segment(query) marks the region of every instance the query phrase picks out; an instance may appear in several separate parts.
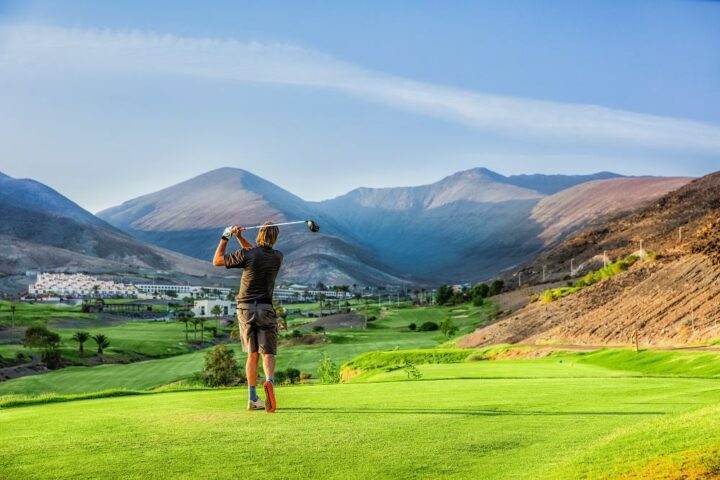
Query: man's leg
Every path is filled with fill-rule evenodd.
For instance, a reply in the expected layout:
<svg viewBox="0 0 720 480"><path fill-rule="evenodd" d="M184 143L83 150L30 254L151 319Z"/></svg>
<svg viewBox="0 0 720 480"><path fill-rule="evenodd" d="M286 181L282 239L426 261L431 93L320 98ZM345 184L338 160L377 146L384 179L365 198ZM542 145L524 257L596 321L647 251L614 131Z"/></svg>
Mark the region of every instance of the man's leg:
<svg viewBox="0 0 720 480"><path fill-rule="evenodd" d="M266 379L264 386L266 397L265 404L265 408L268 413L274 413L277 407L274 389L275 354L263 354L263 369L265 373Z"/></svg>
<svg viewBox="0 0 720 480"><path fill-rule="evenodd" d="M271 354L263 354L263 368L265 375L266 379L274 384L275 359L275 355Z"/></svg>
<svg viewBox="0 0 720 480"><path fill-rule="evenodd" d="M249 400L253 401L257 401L258 397L256 391L256 386L258 370L259 356L259 352L252 352L248 354L246 365L246 373L249 390Z"/></svg>

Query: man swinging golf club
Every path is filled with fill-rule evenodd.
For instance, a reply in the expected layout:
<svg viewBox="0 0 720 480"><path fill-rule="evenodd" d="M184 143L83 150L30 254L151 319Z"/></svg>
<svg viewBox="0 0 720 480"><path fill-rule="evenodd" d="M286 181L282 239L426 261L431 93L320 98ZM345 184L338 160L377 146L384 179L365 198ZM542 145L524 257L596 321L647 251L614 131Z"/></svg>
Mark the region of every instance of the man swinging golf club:
<svg viewBox="0 0 720 480"><path fill-rule="evenodd" d="M275 281L283 259L283 253L273 249L279 235L279 227L267 221L259 229L254 246L241 235L245 228L238 226L227 227L223 233L213 259L214 267L243 268L239 292L237 296L238 307L237 314L244 352L248 355L246 366L246 371L249 390L248 411L265 409L269 414L276 411L276 401L274 391L274 374L277 343L278 324L272 301ZM262 355L264 372L266 380L264 384L266 399L264 403L259 399L256 389L259 356ZM236 236L242 248L226 255L227 243L231 236Z"/></svg>

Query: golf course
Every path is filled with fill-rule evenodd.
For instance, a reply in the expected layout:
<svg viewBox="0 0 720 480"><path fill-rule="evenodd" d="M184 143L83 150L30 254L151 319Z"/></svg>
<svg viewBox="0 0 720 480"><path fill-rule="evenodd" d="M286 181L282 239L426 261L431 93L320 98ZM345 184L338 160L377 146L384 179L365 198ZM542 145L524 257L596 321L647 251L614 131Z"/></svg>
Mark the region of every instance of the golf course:
<svg viewBox="0 0 720 480"><path fill-rule="evenodd" d="M0 410L0 463L4 478L287 478L406 478L409 471L416 478L674 478L678 472L698 472L696 478L712 478L720 472L718 461L720 417L718 371L712 377L662 376L599 366L575 353L532 360L480 361L417 366L423 378L412 380L383 372L349 384L282 386L277 389L280 407L276 415L244 411L245 389L233 388L174 391L61 402L18 405ZM666 360L647 357L641 363L661 365Z"/></svg>
<svg viewBox="0 0 720 480"><path fill-rule="evenodd" d="M719 352L626 350L565 351L547 347L508 345L463 350L454 348L454 339L489 321L498 309L490 300L477 307L469 303L452 307L387 307L370 312L379 316L364 328L338 328L323 332L319 343L282 346L277 369L295 368L313 375L302 384L277 386L278 410L275 415L245 411L246 387L207 388L197 381L208 348L190 352L179 323L133 322L98 329L119 342L120 349L159 354L159 358L124 364L67 367L47 373L21 377L0 383L0 466L4 478L339 478L406 478L409 471L416 478L713 478L719 474L720 356ZM342 368L342 384L322 384L317 367L324 353ZM451 338L439 331L412 331L409 323L440 322L449 318L456 328ZM238 361L245 361L237 343L230 345ZM64 348L71 348L68 332L61 330ZM678 477L679 472L694 472L695 477ZM297 318L295 328L305 328Z"/></svg>

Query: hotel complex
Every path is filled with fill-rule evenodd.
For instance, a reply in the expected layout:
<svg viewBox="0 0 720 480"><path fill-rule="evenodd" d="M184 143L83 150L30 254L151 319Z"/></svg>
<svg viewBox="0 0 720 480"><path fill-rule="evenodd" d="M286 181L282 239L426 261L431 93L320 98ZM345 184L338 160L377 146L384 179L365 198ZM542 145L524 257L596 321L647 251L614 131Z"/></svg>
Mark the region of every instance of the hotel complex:
<svg viewBox="0 0 720 480"><path fill-rule="evenodd" d="M133 285L120 283L116 283L112 281L100 280L94 277L83 274L43 273L38 273L36 282L28 287L28 293L37 296L52 296L79 297L91 296L106 297L132 297L137 296L138 292L137 288Z"/></svg>

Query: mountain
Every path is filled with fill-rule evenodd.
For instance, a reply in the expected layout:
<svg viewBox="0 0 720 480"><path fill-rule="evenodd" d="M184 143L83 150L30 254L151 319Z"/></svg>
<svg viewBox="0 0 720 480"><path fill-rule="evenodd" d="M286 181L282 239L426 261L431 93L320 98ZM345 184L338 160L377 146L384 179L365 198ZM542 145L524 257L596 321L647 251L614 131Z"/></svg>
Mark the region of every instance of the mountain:
<svg viewBox="0 0 720 480"><path fill-rule="evenodd" d="M610 172L600 172L595 174L585 175L561 175L525 174L506 177L505 181L514 185L535 190L546 195L551 195L584 183L596 180L604 180L623 177L621 175Z"/></svg>
<svg viewBox="0 0 720 480"><path fill-rule="evenodd" d="M208 264L192 258L142 242L103 221L48 186L33 180L12 178L4 174L0 174L0 233L0 276L21 275L31 269L56 269L98 272L127 272L141 268L180 272L192 275L205 275L213 272Z"/></svg>
<svg viewBox="0 0 720 480"><path fill-rule="evenodd" d="M574 258L578 276L602 266L603 252L611 259L621 258L631 254L644 255L651 250L655 255L636 263L628 270L551 303L533 302L493 325L478 330L463 340L465 347L507 342L609 345L630 345L637 333L640 345L683 345L714 340L720 335L720 312L717 307L717 300L720 296L720 171L695 180L657 199L643 208L607 217L544 252L522 268L523 276L531 284L539 282L543 265L557 279L569 274L569 259Z"/></svg>
<svg viewBox="0 0 720 480"><path fill-rule="evenodd" d="M459 172L432 184L412 187L382 188L359 188L337 198L319 202L308 202L244 170L232 168L221 168L98 213L99 217L137 238L202 259L212 257L220 229L229 224L257 224L267 220L278 221L314 218L322 225L321 234L311 236L302 228L283 228L279 246L287 255L281 275L284 280L306 283L398 284L409 281L435 285L442 282L477 281L493 277L503 270L530 259L549 244L560 240L595 217L612 211L629 209L656 198L689 180L647 177L642 180L605 173L583 176L543 175L504 176L483 168ZM588 193L562 197L563 192L595 183ZM625 181L627 189L641 182L644 186L641 194L627 195L622 186Z"/></svg>
<svg viewBox="0 0 720 480"><path fill-rule="evenodd" d="M394 273L392 268L379 262L356 244L350 244L337 235L338 230L333 219L320 215L305 201L269 182L241 169L221 168L159 191L126 202L121 205L98 213L99 217L140 239L202 259L212 259L220 233L225 226L234 224L253 225L269 221L279 222L314 218L321 226L321 233L311 234L303 226L282 228L278 248L286 254L281 276L285 279L310 283L320 282L340 284L373 284L404 283L404 279Z"/></svg>
<svg viewBox="0 0 720 480"><path fill-rule="evenodd" d="M378 189L360 188L340 197L315 204L318 211L338 221L347 237L370 246L383 262L435 284L442 282L459 282L484 280L531 258L548 245L561 239L594 218L614 211L634 208L684 184L691 179L652 177L633 178L607 173L586 176L530 175L506 177L483 168L479 168L453 174L431 185ZM551 192L569 185L571 187L548 196L540 192Z"/></svg>

